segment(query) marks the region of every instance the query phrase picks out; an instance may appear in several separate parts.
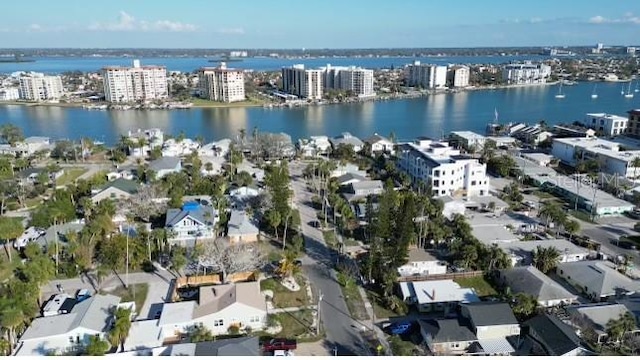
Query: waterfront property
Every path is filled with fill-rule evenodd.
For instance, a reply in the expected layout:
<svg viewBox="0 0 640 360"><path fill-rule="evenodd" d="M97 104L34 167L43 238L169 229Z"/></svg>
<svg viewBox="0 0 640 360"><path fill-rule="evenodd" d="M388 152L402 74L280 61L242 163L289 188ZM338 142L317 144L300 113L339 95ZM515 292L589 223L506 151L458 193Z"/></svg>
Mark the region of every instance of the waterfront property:
<svg viewBox="0 0 640 360"><path fill-rule="evenodd" d="M438 65L428 64L423 64L419 61L414 61L413 64L406 65L405 70L405 82L407 86L421 87L427 89L441 89L446 87L447 79L447 67Z"/></svg>
<svg viewBox="0 0 640 360"><path fill-rule="evenodd" d="M476 159L461 155L460 151L451 148L447 142L434 141L426 138L420 138L412 143L403 143L398 146L398 164L400 169L409 175L414 184L421 182L431 187L434 195L455 195L461 192L469 196L475 195L484 196L489 194L489 179L486 173L486 165L481 163Z"/></svg>
<svg viewBox="0 0 640 360"><path fill-rule="evenodd" d="M242 70L226 68L226 63L222 62L218 68L202 68L198 70L198 85L202 97L214 101L219 101L227 103L242 101L246 99L245 95L244 74Z"/></svg>
<svg viewBox="0 0 640 360"><path fill-rule="evenodd" d="M127 135L130 145L128 149L129 154L136 157L146 157L152 149L163 146L164 140L164 134L162 130L157 128L143 130L139 129L135 132L129 131Z"/></svg>
<svg viewBox="0 0 640 360"><path fill-rule="evenodd" d="M32 155L38 152L48 152L53 149L53 147L48 137L35 136L31 136L26 138L23 140L14 144L0 144L0 154L6 155L10 155L14 157L24 157Z"/></svg>
<svg viewBox="0 0 640 360"><path fill-rule="evenodd" d="M601 136L611 137L628 133L628 118L620 116L603 113L587 113L582 124L596 131L597 134Z"/></svg>
<svg viewBox="0 0 640 360"><path fill-rule="evenodd" d="M368 144L373 154L386 152L392 154L394 153L394 143L387 138L376 133L364 140L364 143Z"/></svg>
<svg viewBox="0 0 640 360"><path fill-rule="evenodd" d="M302 98L314 100L319 100L323 98L323 71L316 69L305 69L304 65L298 65L300 64L289 67L282 67L282 75L283 91L288 94L295 95Z"/></svg>
<svg viewBox="0 0 640 360"><path fill-rule="evenodd" d="M503 81L508 84L515 84L519 85L526 84L544 84L551 75L551 68L549 65L541 64L534 64L530 61L522 63L506 64L502 72Z"/></svg>
<svg viewBox="0 0 640 360"><path fill-rule="evenodd" d="M343 133L330 139L329 140L333 148L333 149L337 149L340 145L352 147L355 152L361 151L364 145L363 141L347 132Z"/></svg>
<svg viewBox="0 0 640 360"><path fill-rule="evenodd" d="M39 73L28 73L20 76L19 79L19 93L20 99L32 101L58 101L64 94L64 90L60 76L50 76Z"/></svg>
<svg viewBox="0 0 640 360"><path fill-rule="evenodd" d="M373 88L374 78L374 71L369 69L364 69L360 67L353 66L343 67L342 66L338 67L328 65L320 69L323 71L323 85L324 89L337 89L349 91L354 95L361 98L367 97L371 97L376 95Z"/></svg>
<svg viewBox="0 0 640 360"><path fill-rule="evenodd" d="M327 136L312 136L307 139L299 139L296 145L296 147L303 157L315 157L319 155L327 155L331 149L331 142Z"/></svg>
<svg viewBox="0 0 640 360"><path fill-rule="evenodd" d="M164 99L168 98L167 72L165 66L141 66L139 59L133 61L133 67L128 67L112 66L103 68L102 73L104 81L104 92L106 101L113 103L132 103L138 101L144 101Z"/></svg>

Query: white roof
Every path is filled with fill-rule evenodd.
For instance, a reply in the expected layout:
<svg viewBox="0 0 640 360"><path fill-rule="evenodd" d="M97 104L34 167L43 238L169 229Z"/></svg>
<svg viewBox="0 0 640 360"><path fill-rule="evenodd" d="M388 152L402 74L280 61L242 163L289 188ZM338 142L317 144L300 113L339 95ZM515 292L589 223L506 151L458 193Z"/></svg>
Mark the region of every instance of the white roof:
<svg viewBox="0 0 640 360"><path fill-rule="evenodd" d="M163 341L158 319L132 322L128 337L127 338L124 345L125 351L129 351L140 350L145 348L149 349L161 346Z"/></svg>
<svg viewBox="0 0 640 360"><path fill-rule="evenodd" d="M483 140L487 138L484 136L471 131L453 131L452 134L454 134L459 137L468 140Z"/></svg>
<svg viewBox="0 0 640 360"><path fill-rule="evenodd" d="M466 303L479 301L478 297L474 290L469 288L462 288L452 280L434 280L434 281L400 282L400 286L404 298L415 298L419 304L424 304L448 302L461 302Z"/></svg>
<svg viewBox="0 0 640 360"><path fill-rule="evenodd" d="M602 261L579 261L581 262L562 263L558 264L558 270L562 272L564 277L570 277L572 283L575 283L587 288L587 292L592 293L594 292L603 297L613 295L620 293L631 293L640 291L640 282L633 280L617 271L613 263Z"/></svg>
<svg viewBox="0 0 640 360"><path fill-rule="evenodd" d="M506 338L495 338L493 339L484 339L478 340L478 343L482 348L486 354L502 354L511 353L515 352L515 351Z"/></svg>
<svg viewBox="0 0 640 360"><path fill-rule="evenodd" d="M506 252L518 256L526 255L531 252L539 246L542 246L543 248L552 247L556 248L561 254L574 255L588 255L591 251L587 249L574 244L569 241L562 239L555 239L551 240L521 241L506 243L499 243L498 246Z"/></svg>
<svg viewBox="0 0 640 360"><path fill-rule="evenodd" d="M196 301L186 301L184 302L165 303L158 323L161 326L171 324L178 324L188 322L192 320L193 316L193 312L196 306Z"/></svg>

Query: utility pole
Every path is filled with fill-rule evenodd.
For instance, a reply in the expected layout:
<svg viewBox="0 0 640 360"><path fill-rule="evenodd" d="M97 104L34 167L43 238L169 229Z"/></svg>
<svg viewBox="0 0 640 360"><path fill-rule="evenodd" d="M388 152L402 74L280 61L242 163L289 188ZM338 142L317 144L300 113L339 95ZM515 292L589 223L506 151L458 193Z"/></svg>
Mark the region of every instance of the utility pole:
<svg viewBox="0 0 640 360"><path fill-rule="evenodd" d="M316 320L316 336L319 336L320 332L320 321L321 303L323 299L323 295L321 291L320 291L317 305L316 314L317 319Z"/></svg>

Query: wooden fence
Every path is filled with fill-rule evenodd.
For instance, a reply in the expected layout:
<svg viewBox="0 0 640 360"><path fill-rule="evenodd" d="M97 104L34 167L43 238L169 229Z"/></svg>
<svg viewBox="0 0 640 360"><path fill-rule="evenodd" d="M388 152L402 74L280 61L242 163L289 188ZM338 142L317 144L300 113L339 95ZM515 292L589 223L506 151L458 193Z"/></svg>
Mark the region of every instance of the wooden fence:
<svg viewBox="0 0 640 360"><path fill-rule="evenodd" d="M441 274L436 274L422 275L398 277L397 281L400 282L429 281L432 280L451 280L463 278L468 278L475 277L483 275L483 271L472 271L468 272L461 272Z"/></svg>
<svg viewBox="0 0 640 360"><path fill-rule="evenodd" d="M185 287L197 287L209 285L218 285L222 283L222 278L221 274L214 274L208 275L189 276L177 278L175 281L171 297L173 301L177 301L179 298L177 294L178 289ZM227 275L227 281L233 283L237 282L256 281L257 275L253 272L243 272L241 273L236 273Z"/></svg>

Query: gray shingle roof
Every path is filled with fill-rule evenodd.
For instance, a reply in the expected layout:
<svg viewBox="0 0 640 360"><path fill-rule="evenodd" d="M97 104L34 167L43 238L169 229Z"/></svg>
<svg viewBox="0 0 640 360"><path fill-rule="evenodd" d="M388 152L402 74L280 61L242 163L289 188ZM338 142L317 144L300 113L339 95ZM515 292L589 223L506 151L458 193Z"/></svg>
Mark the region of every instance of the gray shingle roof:
<svg viewBox="0 0 640 360"><path fill-rule="evenodd" d="M601 261L580 261L578 262L564 263L558 264L557 268L563 277L571 276L571 283L576 283L587 287L589 293L597 292L601 296L607 296L614 295L621 292L634 292L640 290L640 282L634 281L611 267L609 263Z"/></svg>
<svg viewBox="0 0 640 360"><path fill-rule="evenodd" d="M66 334L74 329L81 328L89 329L98 332L103 332L107 330L108 320L111 316L111 309L120 303L120 298L112 295L95 295L92 297L79 303L67 314L36 318L31 324L21 338L23 340L37 339Z"/></svg>
<svg viewBox="0 0 640 360"><path fill-rule="evenodd" d="M572 328L568 325L564 323L554 315L543 314L535 317L527 321L523 324L528 328L534 330L537 338L543 342L543 345L550 356L561 356L579 347L580 343L580 339Z"/></svg>
<svg viewBox="0 0 640 360"><path fill-rule="evenodd" d="M260 356L259 337L240 337L215 341L195 343L181 344L172 345L161 355L172 356Z"/></svg>
<svg viewBox="0 0 640 360"><path fill-rule="evenodd" d="M175 225L187 216L198 222L202 224L213 224L215 219L216 210L211 206L200 205L195 209L191 210L175 209L175 208L167 210L165 226L167 227L171 227Z"/></svg>
<svg viewBox="0 0 640 360"><path fill-rule="evenodd" d="M442 319L438 320L434 319L426 320L419 320L419 323L422 329L433 337L433 342L438 343L446 342L469 341L476 340L477 338L470 326L465 320L456 318L457 319Z"/></svg>
<svg viewBox="0 0 640 360"><path fill-rule="evenodd" d="M392 142L387 138L378 134L373 134L373 135L363 141L369 144L373 144L378 142L381 141Z"/></svg>
<svg viewBox="0 0 640 360"><path fill-rule="evenodd" d="M481 326L502 325L519 324L510 307L507 303L497 302L480 302L482 303L463 304L462 306L468 310L469 316L475 327Z"/></svg>
<svg viewBox="0 0 640 360"><path fill-rule="evenodd" d="M128 193L133 194L137 193L141 185L135 181L120 178L103 185L99 190L104 190L113 187Z"/></svg>
<svg viewBox="0 0 640 360"><path fill-rule="evenodd" d="M365 180L360 182L352 183L350 186L352 187L353 191L361 190L374 189L383 189L384 187L382 181L378 180Z"/></svg>
<svg viewBox="0 0 640 360"><path fill-rule="evenodd" d="M342 133L342 134L333 138L329 140L332 145L332 146L337 147L342 144L349 145L351 145L355 147L361 147L363 146L363 142L358 138L353 136L349 133Z"/></svg>
<svg viewBox="0 0 640 360"><path fill-rule="evenodd" d="M336 179L339 185L340 184L349 181L355 180L360 181L368 180L366 178L360 175L348 172L347 173L341 176Z"/></svg>
<svg viewBox="0 0 640 360"><path fill-rule="evenodd" d="M249 217L245 211L232 210L228 225L228 236L237 236L249 234L259 234L259 229Z"/></svg>
<svg viewBox="0 0 640 360"><path fill-rule="evenodd" d="M162 157L153 161L149 164L149 168L154 171L157 172L161 170L165 170L174 169L177 167L180 162L180 158L176 157Z"/></svg>
<svg viewBox="0 0 640 360"><path fill-rule="evenodd" d="M533 266L527 266L525 267L518 267L501 271L501 275L511 289L512 293L526 293L532 295L540 301L544 301L564 299L574 299L578 297L572 294Z"/></svg>

